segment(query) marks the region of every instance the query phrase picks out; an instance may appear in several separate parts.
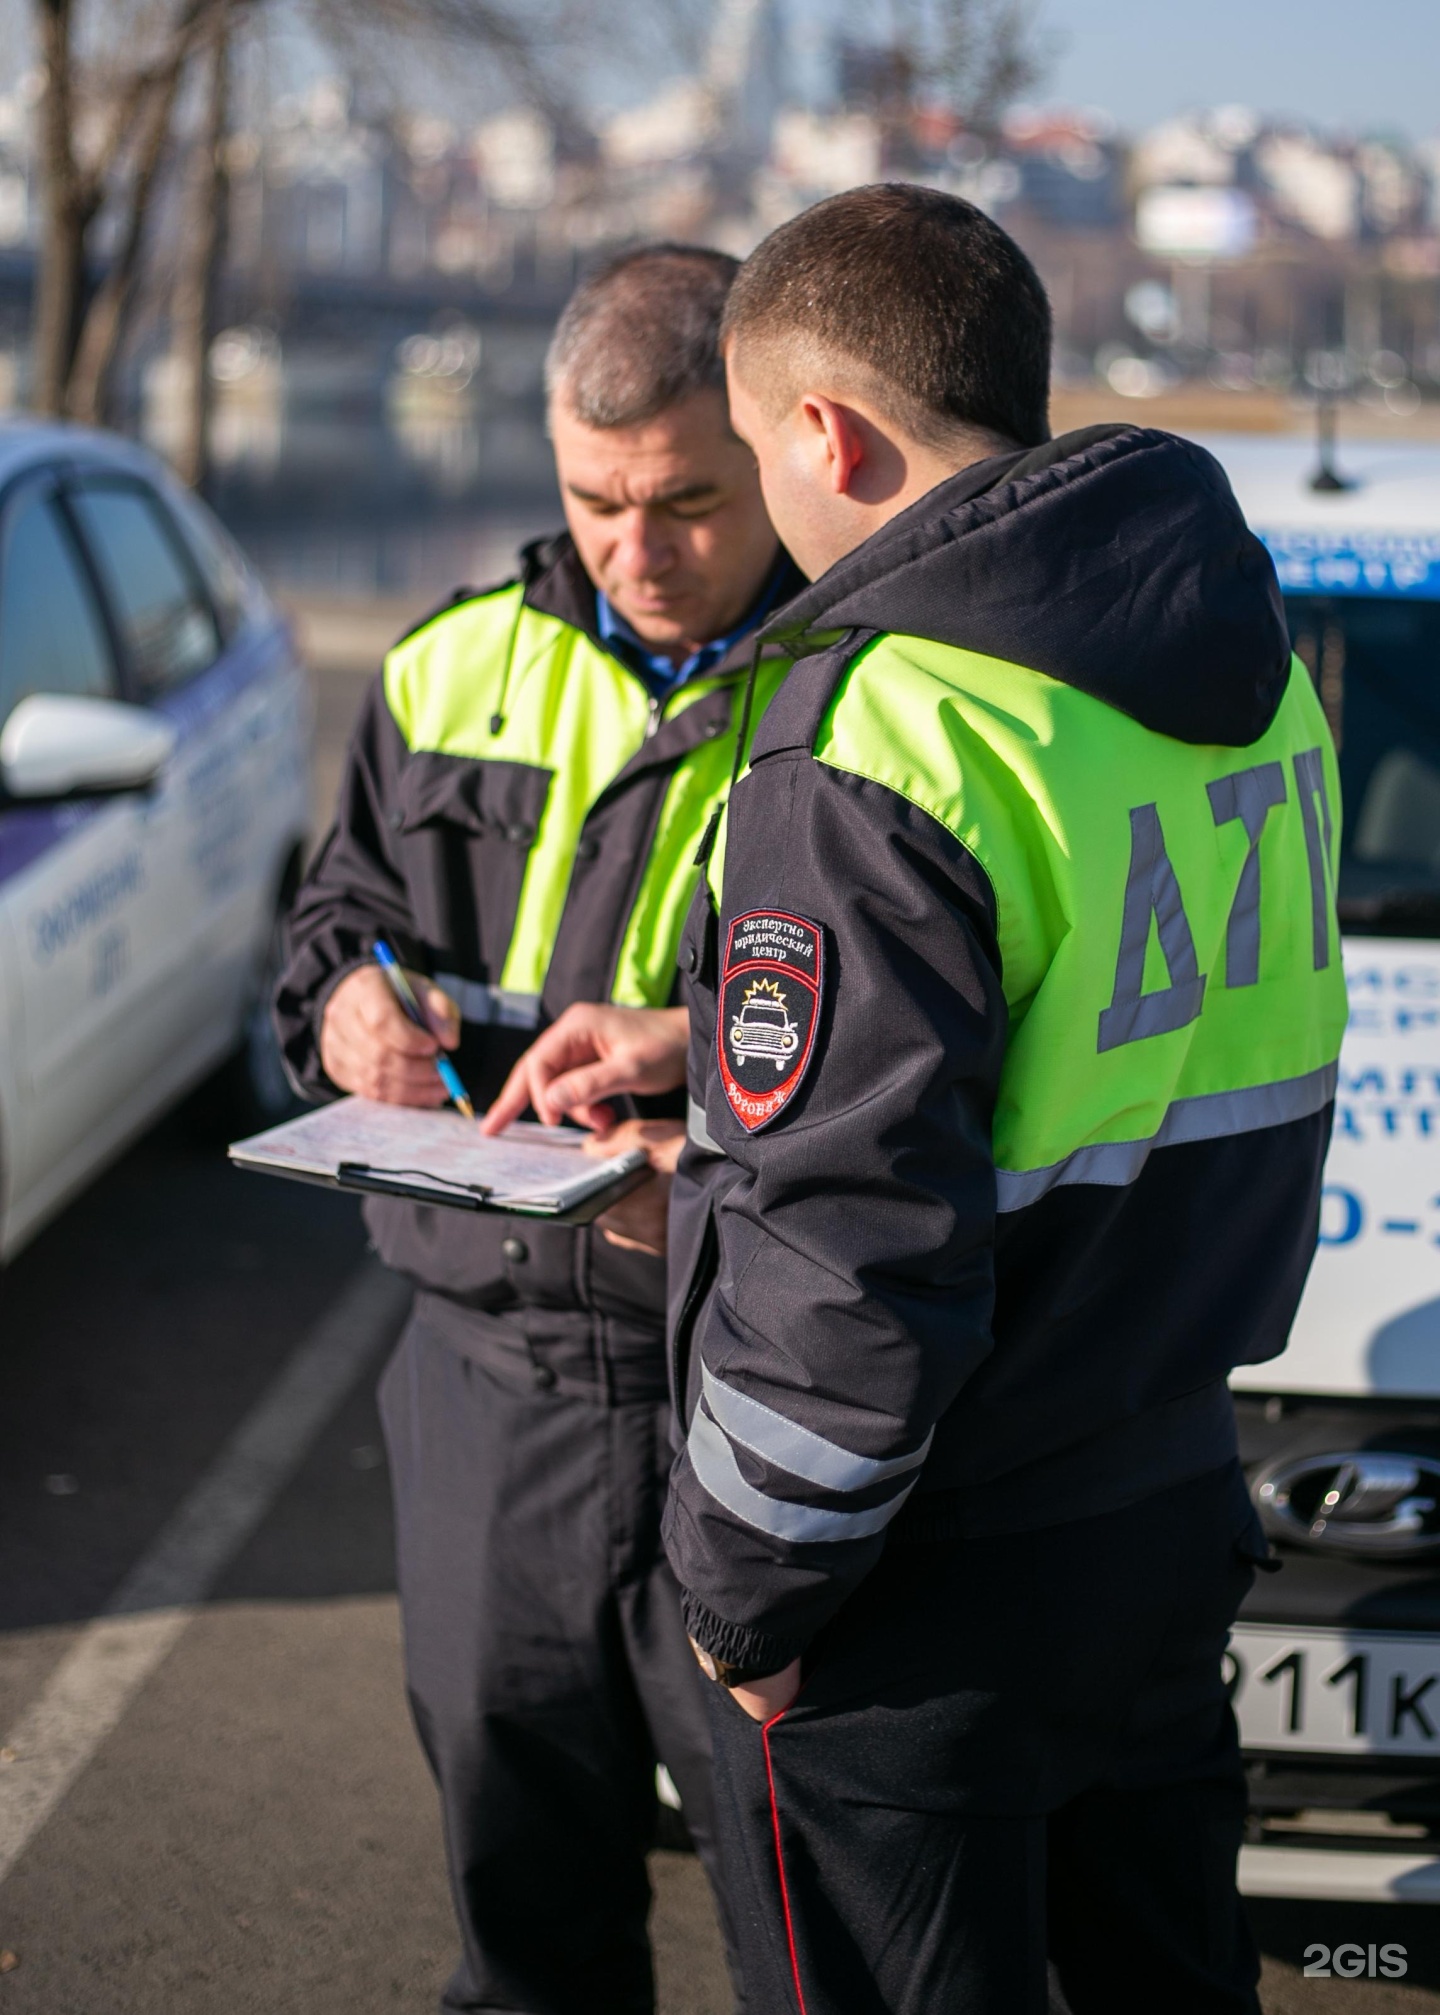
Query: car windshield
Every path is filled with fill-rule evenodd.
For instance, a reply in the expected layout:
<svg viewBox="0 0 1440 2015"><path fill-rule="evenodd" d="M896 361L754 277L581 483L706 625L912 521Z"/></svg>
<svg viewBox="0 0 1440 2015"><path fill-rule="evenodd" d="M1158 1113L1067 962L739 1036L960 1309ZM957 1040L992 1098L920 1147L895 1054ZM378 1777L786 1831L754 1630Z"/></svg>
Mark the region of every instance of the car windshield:
<svg viewBox="0 0 1440 2015"><path fill-rule="evenodd" d="M1352 933L1440 936L1440 603L1397 597L1292 597L1285 601L1295 649L1311 671L1339 749L1344 811L1344 834L1338 895L1341 924Z"/></svg>

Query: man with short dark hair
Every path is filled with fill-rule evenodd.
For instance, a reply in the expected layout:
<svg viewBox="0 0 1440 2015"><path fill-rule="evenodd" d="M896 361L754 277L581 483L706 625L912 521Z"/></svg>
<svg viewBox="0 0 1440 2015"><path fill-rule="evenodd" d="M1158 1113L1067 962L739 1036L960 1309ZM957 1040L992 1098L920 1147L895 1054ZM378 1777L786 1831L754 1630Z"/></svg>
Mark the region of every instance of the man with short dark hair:
<svg viewBox="0 0 1440 2015"><path fill-rule="evenodd" d="M953 463L958 448L1039 446L1049 440L1050 308L1043 286L1021 248L983 212L932 190L904 185L877 185L816 206L766 240L745 264L727 303L727 329L732 339L743 331L751 375L769 413L787 410L816 371L833 373L840 358L848 384L881 407L907 439Z"/></svg>
<svg viewBox="0 0 1440 2015"><path fill-rule="evenodd" d="M886 186L839 196L777 230L741 269L725 315L732 420L755 449L771 519L811 582L765 629L796 663L758 725L680 950L690 990L692 1126L671 1209L672 1372L685 1430L664 1529L713 1706L722 1842L750 1997L772 2015L1044 2015L1047 1947L1075 2015L1256 2015L1256 1962L1234 1882L1246 1793L1220 1667L1230 1622L1266 1548L1237 1463L1227 1372L1282 1351L1314 1248L1345 1001L1333 900L1339 780L1322 709L1287 639L1273 569L1210 456L1177 438L1128 424L1047 437L1048 305L1026 259L991 219L938 191ZM673 1020L651 1013L620 1030L578 1007L519 1071L544 1118L590 1112L629 1081L663 1082Z"/></svg>
<svg viewBox="0 0 1440 2015"><path fill-rule="evenodd" d="M288 1063L302 1091L438 1105L437 1042L450 1046L476 1103L487 1101L524 1045L577 998L663 1007L675 994L678 939L697 879L695 847L730 778L740 702L760 620L800 583L764 515L751 454L728 428L717 329L736 262L704 249L659 246L624 255L580 285L560 320L548 361L549 413L569 534L526 549L520 580L458 597L396 645L365 702L348 757L337 818L296 901L278 1013ZM660 1176L593 1229L576 1230L373 1198L365 1215L381 1257L417 1283L414 1313L381 1385L382 1410L393 1476L407 1679L418 1731L441 1791L447 1857L464 1950L443 2008L548 2015L645 2015L653 2006L645 1854L654 1837L656 1760L666 1765L707 1868L713 1865L708 1730L658 1524L671 1449L663 1347L665 1190ZM438 1032L433 1038L405 1021L370 953L385 936L415 973ZM633 1106L626 1134L672 1160L684 1128L676 1098ZM759 676L768 692L786 668L769 650Z"/></svg>

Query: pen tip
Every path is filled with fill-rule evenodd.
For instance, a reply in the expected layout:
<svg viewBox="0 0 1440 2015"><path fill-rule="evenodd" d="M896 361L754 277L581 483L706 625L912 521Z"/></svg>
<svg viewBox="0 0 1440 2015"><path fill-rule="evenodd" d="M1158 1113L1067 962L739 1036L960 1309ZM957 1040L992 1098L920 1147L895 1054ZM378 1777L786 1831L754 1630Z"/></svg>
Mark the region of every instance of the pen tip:
<svg viewBox="0 0 1440 2015"><path fill-rule="evenodd" d="M460 1113L468 1120L473 1122L476 1118L475 1110L471 1101L468 1097L456 1099L455 1103Z"/></svg>

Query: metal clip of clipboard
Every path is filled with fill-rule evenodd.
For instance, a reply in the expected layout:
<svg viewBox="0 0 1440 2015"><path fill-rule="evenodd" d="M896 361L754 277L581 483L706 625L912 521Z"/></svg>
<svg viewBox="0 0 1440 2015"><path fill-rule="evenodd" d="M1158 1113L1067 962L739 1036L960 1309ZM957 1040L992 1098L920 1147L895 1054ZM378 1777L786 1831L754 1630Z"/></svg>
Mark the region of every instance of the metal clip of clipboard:
<svg viewBox="0 0 1440 2015"><path fill-rule="evenodd" d="M494 1193L492 1185L454 1181L422 1170L382 1168L365 1163L344 1161L337 1165L336 1179L342 1186L357 1190L396 1196L412 1201L425 1201L427 1193L444 1192L444 1201L456 1207L480 1210Z"/></svg>

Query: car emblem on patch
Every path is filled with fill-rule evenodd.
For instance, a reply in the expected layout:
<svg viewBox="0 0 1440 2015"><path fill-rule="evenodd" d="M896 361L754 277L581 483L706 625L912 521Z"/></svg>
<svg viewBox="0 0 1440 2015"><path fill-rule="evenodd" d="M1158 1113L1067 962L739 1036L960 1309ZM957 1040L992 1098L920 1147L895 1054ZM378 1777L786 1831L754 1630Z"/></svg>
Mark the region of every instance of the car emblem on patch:
<svg viewBox="0 0 1440 2015"><path fill-rule="evenodd" d="M734 919L729 928L720 990L717 1041L721 1078L730 1107L749 1133L760 1129L782 1110L798 1087L812 1058L819 1016L822 976L822 936L817 924L781 911L754 911Z"/></svg>

